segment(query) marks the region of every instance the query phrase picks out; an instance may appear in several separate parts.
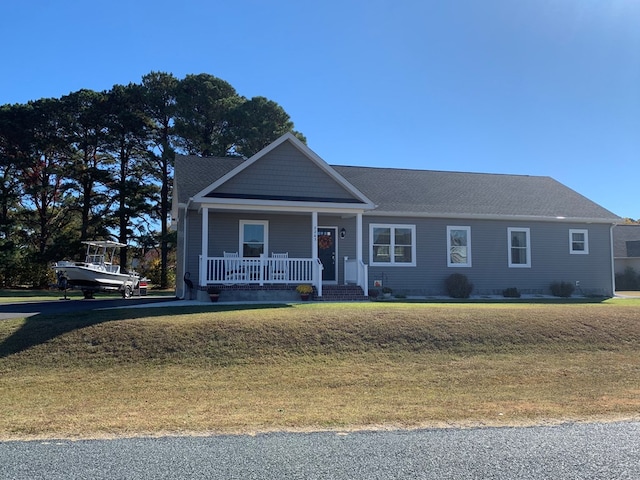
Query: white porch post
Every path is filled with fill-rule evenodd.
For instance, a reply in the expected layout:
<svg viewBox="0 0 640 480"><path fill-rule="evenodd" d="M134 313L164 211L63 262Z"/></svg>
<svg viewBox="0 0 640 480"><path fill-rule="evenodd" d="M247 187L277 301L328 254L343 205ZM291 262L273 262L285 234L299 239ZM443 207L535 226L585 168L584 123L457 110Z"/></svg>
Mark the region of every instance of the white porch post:
<svg viewBox="0 0 640 480"><path fill-rule="evenodd" d="M312 258L317 261L318 255L317 232L318 226L318 212L314 211L312 214L312 242L311 246Z"/></svg>
<svg viewBox="0 0 640 480"><path fill-rule="evenodd" d="M319 278L314 278L315 284L318 294L318 296L322 297L322 270L318 266L318 245L317 241L318 219L318 212L313 210L312 215L312 243L311 247L313 266L313 272L318 272L318 274L313 276Z"/></svg>
<svg viewBox="0 0 640 480"><path fill-rule="evenodd" d="M202 207L202 236L201 240L202 244L201 249L201 261L199 279L199 285L203 287L207 285L207 278L208 248L209 226L209 211L208 207Z"/></svg>
<svg viewBox="0 0 640 480"><path fill-rule="evenodd" d="M365 289L365 285L362 285L363 280L361 277L361 270L360 265L364 262L362 257L363 253L362 244L363 237L362 226L362 213L356 213L356 250L357 272L357 277L356 281L358 285Z"/></svg>

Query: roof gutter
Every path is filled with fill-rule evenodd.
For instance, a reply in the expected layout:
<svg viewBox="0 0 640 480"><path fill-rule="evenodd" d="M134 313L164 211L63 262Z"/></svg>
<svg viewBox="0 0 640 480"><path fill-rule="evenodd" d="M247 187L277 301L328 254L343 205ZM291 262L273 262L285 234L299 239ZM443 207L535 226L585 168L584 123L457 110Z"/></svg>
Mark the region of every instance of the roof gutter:
<svg viewBox="0 0 640 480"><path fill-rule="evenodd" d="M549 216L521 215L476 214L450 213L414 212L405 211L405 212L374 210L376 211L367 211L362 214L368 216L403 217L447 219L487 220L530 221L564 222L604 224L615 225L622 219L618 218L601 218L579 217Z"/></svg>

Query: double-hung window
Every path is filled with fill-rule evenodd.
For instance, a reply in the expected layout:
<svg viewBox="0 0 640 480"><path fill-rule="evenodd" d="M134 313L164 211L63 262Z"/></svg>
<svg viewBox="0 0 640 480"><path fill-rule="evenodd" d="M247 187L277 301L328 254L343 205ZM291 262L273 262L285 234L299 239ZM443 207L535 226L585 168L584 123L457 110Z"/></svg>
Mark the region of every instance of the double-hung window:
<svg viewBox="0 0 640 480"><path fill-rule="evenodd" d="M242 257L258 257L262 254L268 252L268 221L240 220L240 250L242 254Z"/></svg>
<svg viewBox="0 0 640 480"><path fill-rule="evenodd" d="M508 246L509 254L508 263L510 268L526 268L531 267L531 255L530 232L529 228L508 227Z"/></svg>
<svg viewBox="0 0 640 480"><path fill-rule="evenodd" d="M389 266L416 266L416 234L415 225L377 224L370 224L370 265Z"/></svg>
<svg viewBox="0 0 640 480"><path fill-rule="evenodd" d="M569 229L569 245L571 254L589 254L588 235L588 230L584 229Z"/></svg>
<svg viewBox="0 0 640 480"><path fill-rule="evenodd" d="M471 267L471 228L468 226L447 226L447 265L450 267Z"/></svg>

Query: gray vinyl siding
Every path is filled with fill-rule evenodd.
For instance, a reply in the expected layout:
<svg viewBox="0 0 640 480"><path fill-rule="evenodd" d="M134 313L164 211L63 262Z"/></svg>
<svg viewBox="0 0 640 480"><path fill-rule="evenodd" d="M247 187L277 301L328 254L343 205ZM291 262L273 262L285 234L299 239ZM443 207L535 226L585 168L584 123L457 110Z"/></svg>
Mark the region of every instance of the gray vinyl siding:
<svg viewBox="0 0 640 480"><path fill-rule="evenodd" d="M263 157L260 161L251 165L216 189L217 193L269 196L280 196L284 194L294 197L351 199L355 198L324 171L292 145L286 142ZM295 178L291 173L295 171Z"/></svg>
<svg viewBox="0 0 640 480"><path fill-rule="evenodd" d="M416 266L369 266L369 284L372 289L375 280L381 280L395 292L410 295L445 295L444 279L453 273L463 273L474 285L473 295L495 295L510 287L518 288L522 293L550 294L549 285L555 281L580 282L581 293L611 295L611 255L608 225L594 224L564 224L545 222L472 221L438 219L374 218L365 218L363 227L364 239L363 257L369 262L369 223L408 224L416 225ZM447 225L471 227L472 267L447 267ZM531 268L510 268L508 262L508 227L530 228ZM589 237L589 255L569 254L569 228L587 229Z"/></svg>
<svg viewBox="0 0 640 480"><path fill-rule="evenodd" d="M189 211L189 216L187 224L187 237L185 242L188 248L186 260L185 272L190 272L190 278L194 285L195 286L199 285L199 256L201 253L201 241L202 219L201 215L195 211Z"/></svg>
<svg viewBox="0 0 640 480"><path fill-rule="evenodd" d="M370 264L369 224L407 224L416 226L416 266L369 266L369 288L373 288L374 281L381 280L396 293L411 295L445 295L444 279L453 273L463 273L474 285L473 295L500 295L504 289L514 287L526 294L550 294L549 286L553 281L580 282L580 290L575 293L612 295L612 260L610 242L610 226L605 224L505 221L383 217L371 217L363 216L363 262ZM311 258L311 214L262 214L209 212L208 256L221 257L224 251L233 252L239 251L240 220L268 221L268 254L287 252L291 258ZM344 283L344 256L356 259L356 218L318 214L318 225L322 227L335 227L347 231L344 239L338 238L336 255L338 283ZM448 267L447 262L447 226L467 226L471 228L471 243L472 267ZM531 268L510 268L508 264L508 227L530 228ZM186 243L188 250L185 271L189 271L194 284L198 284L198 259L201 252L201 214L190 210ZM569 254L569 229L584 229L588 231L589 254L583 255Z"/></svg>
<svg viewBox="0 0 640 480"><path fill-rule="evenodd" d="M176 246L176 256L177 260L176 265L176 296L180 298L184 297L184 284L183 280L185 269L183 262L186 247L185 243L184 226L184 211L180 210L177 215Z"/></svg>
<svg viewBox="0 0 640 480"><path fill-rule="evenodd" d="M267 254L288 252L290 257L299 258L311 258L311 215L274 215L243 213L218 213L214 214L210 213L209 224L209 241L208 250L209 256L222 256L224 252L240 252L240 221L268 221L268 250Z"/></svg>

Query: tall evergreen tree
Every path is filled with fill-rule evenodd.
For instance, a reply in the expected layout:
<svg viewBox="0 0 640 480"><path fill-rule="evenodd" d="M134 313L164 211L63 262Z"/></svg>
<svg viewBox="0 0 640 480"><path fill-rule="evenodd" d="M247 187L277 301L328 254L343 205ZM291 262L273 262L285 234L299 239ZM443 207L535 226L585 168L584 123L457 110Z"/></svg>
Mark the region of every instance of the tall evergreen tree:
<svg viewBox="0 0 640 480"><path fill-rule="evenodd" d="M230 133L233 140L233 150L235 154L249 158L287 132L292 132L305 143L307 139L300 133L294 131L294 125L289 116L279 104L264 97L254 97L249 100L243 99L230 114Z"/></svg>
<svg viewBox="0 0 640 480"><path fill-rule="evenodd" d="M68 189L75 193L75 207L80 213L80 232L79 241L106 236L105 217L111 203L106 191L106 186L110 180L110 174L108 167L112 159L105 151L108 130L106 122L106 94L84 89L62 97L61 103L65 118L66 140L70 149L70 160L67 175Z"/></svg>
<svg viewBox="0 0 640 480"><path fill-rule="evenodd" d="M24 150L26 144L27 108L23 105L2 105L0 109L0 286L4 287L14 285L18 280L22 263L21 253L26 249L20 248L20 244L17 240L19 228L17 217L20 207L20 200L22 193L22 183L19 176L21 164L25 157Z"/></svg>
<svg viewBox="0 0 640 480"><path fill-rule="evenodd" d="M188 75L179 83L177 97L177 112L175 124L175 128L179 146L189 154L204 156L216 156L223 157L228 155L234 143L230 129L230 112L242 103L242 99L231 85L225 81L208 74Z"/></svg>
<svg viewBox="0 0 640 480"><path fill-rule="evenodd" d="M152 212L152 205L157 189L151 182L147 148L151 133L151 126L144 112L144 96L142 86L135 84L130 84L126 86L116 85L108 92L107 107L108 114L107 119L108 132L107 149L114 159L111 188L116 199L115 210L115 226L119 243L128 244L134 233L134 226L144 230L144 217ZM123 246L120 250L120 264L123 269L127 267L128 248Z"/></svg>
<svg viewBox="0 0 640 480"><path fill-rule="evenodd" d="M23 139L25 143L22 148L25 154L24 160L20 165L20 178L23 186L22 207L22 220L24 241L33 244L33 261L40 267L37 271L36 285L47 285L47 262L51 260L47 254L47 249L51 244L55 233L63 229L66 219L65 211L63 207L63 180L69 151L66 143L62 126L60 101L55 99L44 99L28 103L26 114L23 118L26 135Z"/></svg>
<svg viewBox="0 0 640 480"><path fill-rule="evenodd" d="M169 234L168 229L170 205L170 192L172 185L172 176L175 153L174 143L175 141L174 128L177 105L176 99L179 82L172 74L159 72L153 72L143 77L142 84L144 88L146 113L151 121L152 129L150 159L154 167L155 177L160 184L159 218L161 230L160 235L160 288L168 288L167 276L169 245Z"/></svg>

